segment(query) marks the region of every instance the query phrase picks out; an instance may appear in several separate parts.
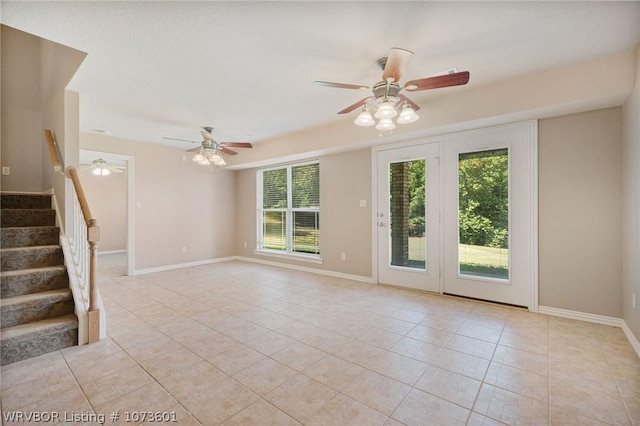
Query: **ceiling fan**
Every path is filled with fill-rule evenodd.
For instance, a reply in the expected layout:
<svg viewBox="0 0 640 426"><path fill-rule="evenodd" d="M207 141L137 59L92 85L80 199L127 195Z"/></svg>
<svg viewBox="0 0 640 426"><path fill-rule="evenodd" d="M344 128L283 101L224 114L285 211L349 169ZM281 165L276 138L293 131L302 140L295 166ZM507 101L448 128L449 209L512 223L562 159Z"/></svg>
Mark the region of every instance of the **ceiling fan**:
<svg viewBox="0 0 640 426"><path fill-rule="evenodd" d="M222 156L222 153L229 155L234 155L239 154L235 151L228 148L230 147L239 148L252 148L252 144L248 142L219 142L215 141L212 135L214 128L212 127L203 127L204 131L200 131L204 139L200 142L166 137L163 139L175 140L201 144L198 147L187 150L186 152L196 152L196 153L192 160L202 165L212 165L223 166L227 164Z"/></svg>
<svg viewBox="0 0 640 426"><path fill-rule="evenodd" d="M399 82L409 61L413 55L411 51L400 48L391 48L389 56L378 59L375 63L376 67L383 71L381 80L371 87L363 85L347 84L322 81L314 81L315 85L337 88L359 90L370 90L372 94L338 112L338 114L346 114L360 107L364 108L354 122L358 126L371 126L376 124L370 111L374 111L374 116L379 119L376 128L381 131L394 129L395 125L391 119L397 115L400 109L400 115L395 122L402 124L413 122L419 118L415 112L421 108L400 91L404 90L411 92L462 85L467 84L471 75L468 71L458 72L454 69L446 74L407 81L401 86Z"/></svg>
<svg viewBox="0 0 640 426"><path fill-rule="evenodd" d="M102 158L94 159L91 164L83 164L79 167L82 169L93 168L92 173L98 176L105 176L110 174L111 172L116 173L123 173L126 168L122 166L111 165L108 161Z"/></svg>

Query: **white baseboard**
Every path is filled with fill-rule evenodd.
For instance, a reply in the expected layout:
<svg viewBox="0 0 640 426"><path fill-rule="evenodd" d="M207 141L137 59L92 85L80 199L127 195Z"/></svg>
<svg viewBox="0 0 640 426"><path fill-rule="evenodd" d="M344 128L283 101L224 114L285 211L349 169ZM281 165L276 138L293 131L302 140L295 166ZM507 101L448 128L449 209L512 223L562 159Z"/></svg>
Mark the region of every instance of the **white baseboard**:
<svg viewBox="0 0 640 426"><path fill-rule="evenodd" d="M140 275L158 272L160 272L178 269L190 267L199 266L216 263L228 261L235 260L235 255L230 257L218 258L184 263L167 265L156 267L151 268L139 269L134 270L133 275Z"/></svg>
<svg viewBox="0 0 640 426"><path fill-rule="evenodd" d="M373 282L371 277L349 274L333 271L313 268L253 258L240 256L230 256L228 257L218 258L177 264L167 265L157 267L134 270L133 275L142 275L151 273L160 272L184 268L237 260L250 262L300 271L313 273L321 275L352 280L362 282L369 283Z"/></svg>
<svg viewBox="0 0 640 426"><path fill-rule="evenodd" d="M101 255L118 254L122 253L126 253L126 249L122 249L118 250L102 251L98 251L97 255L99 256Z"/></svg>
<svg viewBox="0 0 640 426"><path fill-rule="evenodd" d="M611 317L562 309L544 306L538 306L538 313L543 314L588 322L605 325L618 327L622 329L625 335L638 356L640 357L640 343L634 335L624 320L620 318Z"/></svg>
<svg viewBox="0 0 640 426"><path fill-rule="evenodd" d="M623 319L612 317L580 312L578 311L567 310L558 308L543 306L538 306L538 313L554 316L577 320L599 324L618 327L622 328L624 323Z"/></svg>
<svg viewBox="0 0 640 426"><path fill-rule="evenodd" d="M640 357L640 342L632 332L628 325L623 321L622 329L638 356Z"/></svg>
<svg viewBox="0 0 640 426"><path fill-rule="evenodd" d="M372 283L373 281L371 277L357 275L344 273L333 271L290 264L242 256L236 256L235 259L238 260L262 264L270 266L285 268L304 272L308 272L326 276L346 279L368 283Z"/></svg>

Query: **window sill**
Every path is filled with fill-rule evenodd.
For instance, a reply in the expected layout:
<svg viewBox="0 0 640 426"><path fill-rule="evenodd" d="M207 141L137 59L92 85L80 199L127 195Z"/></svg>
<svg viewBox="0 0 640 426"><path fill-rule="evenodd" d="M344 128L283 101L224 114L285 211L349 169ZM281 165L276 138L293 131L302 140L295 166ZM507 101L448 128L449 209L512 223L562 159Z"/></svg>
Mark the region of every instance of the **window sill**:
<svg viewBox="0 0 640 426"><path fill-rule="evenodd" d="M318 264L322 264L323 260L321 257L317 256L289 253L284 253L273 251L267 250L263 250L255 249L254 254L284 259L300 261L305 262Z"/></svg>

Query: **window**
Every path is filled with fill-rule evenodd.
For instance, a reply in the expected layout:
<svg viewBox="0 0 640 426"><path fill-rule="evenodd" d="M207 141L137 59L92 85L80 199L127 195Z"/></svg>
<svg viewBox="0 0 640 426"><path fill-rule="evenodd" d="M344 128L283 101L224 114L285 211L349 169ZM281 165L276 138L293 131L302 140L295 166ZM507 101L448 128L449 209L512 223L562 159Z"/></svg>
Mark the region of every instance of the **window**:
<svg viewBox="0 0 640 426"><path fill-rule="evenodd" d="M263 170L258 172L258 250L276 253L319 257L319 162L313 162Z"/></svg>

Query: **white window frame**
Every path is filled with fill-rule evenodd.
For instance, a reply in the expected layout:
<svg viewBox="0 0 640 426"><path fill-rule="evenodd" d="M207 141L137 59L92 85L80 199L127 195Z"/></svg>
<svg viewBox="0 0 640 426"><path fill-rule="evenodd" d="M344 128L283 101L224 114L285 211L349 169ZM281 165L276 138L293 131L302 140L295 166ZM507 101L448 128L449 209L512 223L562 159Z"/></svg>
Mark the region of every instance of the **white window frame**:
<svg viewBox="0 0 640 426"><path fill-rule="evenodd" d="M285 164L267 168L259 169L256 173L256 200L257 246L253 253L255 254L289 259L294 258L297 260L314 263L323 263L320 253L316 254L300 253L293 251L293 216L295 212L316 212L320 216L320 207L314 208L292 208L292 168L313 164L320 164L319 160L315 160L305 162ZM287 169L287 207L276 209L263 209L263 173L270 170ZM286 215L286 251L268 249L263 247L263 219L265 211L284 211Z"/></svg>

